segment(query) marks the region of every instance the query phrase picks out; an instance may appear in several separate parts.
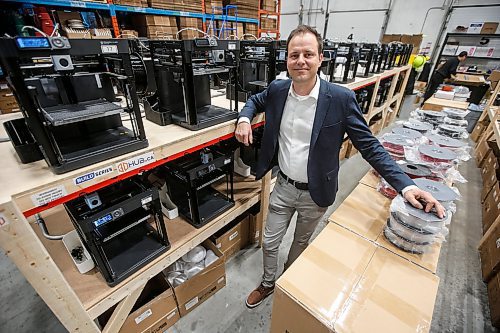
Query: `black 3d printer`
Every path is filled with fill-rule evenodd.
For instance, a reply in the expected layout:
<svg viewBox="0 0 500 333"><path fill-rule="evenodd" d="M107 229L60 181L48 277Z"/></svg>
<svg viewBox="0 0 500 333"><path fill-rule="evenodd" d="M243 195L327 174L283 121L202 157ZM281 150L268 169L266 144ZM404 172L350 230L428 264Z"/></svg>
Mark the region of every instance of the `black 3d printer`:
<svg viewBox="0 0 500 333"><path fill-rule="evenodd" d="M330 82L339 83L346 83L353 82L356 76L359 60L359 54L355 43L339 43L326 40L324 42L324 56L330 59L326 72Z"/></svg>
<svg viewBox="0 0 500 333"><path fill-rule="evenodd" d="M240 40L240 52L239 57L240 61L238 77L239 86L242 91L239 97L239 101L245 102L249 96L261 92L266 89L269 84L276 78L277 72L276 64L277 62L276 51L278 47L278 42L268 40L264 41L246 40ZM234 98L234 85L230 85L226 92L227 98Z"/></svg>
<svg viewBox="0 0 500 333"><path fill-rule="evenodd" d="M163 168L163 172L168 184L168 194L171 199L179 209L179 214L185 218L190 223L197 228L201 227L233 206L234 206L233 178L234 158L234 151L236 143L231 144L227 143L221 143L217 146L211 146L184 156L166 164ZM212 185L222 179L225 179L225 193L217 190Z"/></svg>
<svg viewBox="0 0 500 333"><path fill-rule="evenodd" d="M237 82L237 71L239 48L239 41L208 39L202 38L193 40L171 41L150 41L149 46L155 69L159 106L154 117L146 112L146 118L161 125L167 125L169 118L174 123L192 130L197 130L237 118L238 112L238 101L231 100L229 109L217 106L211 105L210 82L210 75L226 74ZM236 96L238 90L236 85Z"/></svg>
<svg viewBox="0 0 500 333"><path fill-rule="evenodd" d="M18 37L0 39L0 59L2 67L8 74L7 80L14 93L25 118L5 123L6 130L22 162L27 163L44 158L54 173L59 174L143 148L148 146L140 114L127 40L69 40L63 37ZM115 96L115 88L124 95L122 104Z"/></svg>
<svg viewBox="0 0 500 333"><path fill-rule="evenodd" d="M170 246L163 218L158 191L155 187L144 185L138 178L134 177L121 181L97 191L78 198L64 204L65 208L69 215L83 243L89 251L100 272L110 286L114 286L157 257L168 250Z"/></svg>

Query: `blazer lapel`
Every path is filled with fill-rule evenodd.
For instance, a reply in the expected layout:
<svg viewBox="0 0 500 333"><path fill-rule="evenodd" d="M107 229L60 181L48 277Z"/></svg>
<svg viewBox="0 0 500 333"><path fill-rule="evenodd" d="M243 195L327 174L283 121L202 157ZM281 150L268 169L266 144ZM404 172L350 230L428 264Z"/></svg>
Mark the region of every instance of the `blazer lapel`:
<svg viewBox="0 0 500 333"><path fill-rule="evenodd" d="M320 82L320 90L318 98L315 116L313 126L311 137L310 150L311 151L315 144L317 140L322 126L330 105L331 100L331 96L328 91L326 82L322 79Z"/></svg>

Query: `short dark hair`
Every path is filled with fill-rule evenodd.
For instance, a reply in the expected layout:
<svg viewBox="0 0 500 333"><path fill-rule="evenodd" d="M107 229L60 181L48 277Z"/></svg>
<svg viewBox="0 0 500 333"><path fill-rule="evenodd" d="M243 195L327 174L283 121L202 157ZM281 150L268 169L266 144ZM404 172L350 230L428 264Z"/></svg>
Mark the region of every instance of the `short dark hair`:
<svg viewBox="0 0 500 333"><path fill-rule="evenodd" d="M463 56L467 57L468 56L468 52L467 51L463 51L459 53L458 57L465 57Z"/></svg>
<svg viewBox="0 0 500 333"><path fill-rule="evenodd" d="M300 25L292 31L289 36L286 43L287 49L292 38L300 34L310 33L314 35L316 38L318 45L318 54L321 55L323 51L323 40L320 34L313 27L306 25Z"/></svg>

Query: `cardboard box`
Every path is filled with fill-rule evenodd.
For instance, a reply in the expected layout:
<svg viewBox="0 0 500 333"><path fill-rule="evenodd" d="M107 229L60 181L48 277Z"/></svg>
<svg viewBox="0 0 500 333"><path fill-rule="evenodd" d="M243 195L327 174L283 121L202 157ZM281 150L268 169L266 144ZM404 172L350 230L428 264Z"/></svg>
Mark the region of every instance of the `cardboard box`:
<svg viewBox="0 0 500 333"><path fill-rule="evenodd" d="M175 2L171 0L148 0L148 6L154 8L159 8L169 10L176 10Z"/></svg>
<svg viewBox="0 0 500 333"><path fill-rule="evenodd" d="M244 214L239 217L215 234L210 238L216 246L224 255L226 261L234 255L241 249L248 245L249 240L250 214Z"/></svg>
<svg viewBox="0 0 500 333"><path fill-rule="evenodd" d="M467 110L469 103L467 102L448 100L434 97L430 97L424 104L424 105L422 109L427 110L441 111L445 107L462 109L463 110Z"/></svg>
<svg viewBox="0 0 500 333"><path fill-rule="evenodd" d="M487 188L491 189L492 186L498 181L500 173L500 167L498 159L495 155L492 149L490 149L484 160L483 165L481 171L481 175L483 179L483 188Z"/></svg>
<svg viewBox="0 0 500 333"><path fill-rule="evenodd" d="M353 144L351 140L348 140L348 146L346 154L346 157L349 158L355 155L358 151Z"/></svg>
<svg viewBox="0 0 500 333"><path fill-rule="evenodd" d="M138 298L130 313L126 319L119 332L124 333L131 332L150 333L163 331L177 322L180 317L176 302L172 290L168 284L163 274L158 274L149 280ZM104 312L98 319L98 322L101 327L104 327L111 317L116 306Z"/></svg>
<svg viewBox="0 0 500 333"><path fill-rule="evenodd" d="M490 313L492 325L500 329L500 273L497 273L490 281L488 284L488 295L490 307Z"/></svg>
<svg viewBox="0 0 500 333"><path fill-rule="evenodd" d="M482 136L477 145L475 149L476 160L476 164L477 166L482 168L485 159L491 149L488 144L487 139L488 139L493 135L492 131L491 133L486 133Z"/></svg>
<svg viewBox="0 0 500 333"><path fill-rule="evenodd" d="M224 259L224 256L211 241L207 240L201 244L207 249L211 249L219 258L213 263L184 283L173 288L175 297L176 297L181 317L186 315L208 299L218 291L224 287L226 283Z"/></svg>
<svg viewBox="0 0 500 333"><path fill-rule="evenodd" d="M487 128L489 124L489 121L478 121L471 134L470 137L474 142L478 142L479 138L481 137L483 133Z"/></svg>
<svg viewBox="0 0 500 333"><path fill-rule="evenodd" d="M486 83L484 76L480 75L471 75L467 74L457 73L454 82L455 84L464 85L462 84L477 86L482 85Z"/></svg>
<svg viewBox="0 0 500 333"><path fill-rule="evenodd" d="M384 34L381 40L381 43L386 44L387 44L394 41L400 41L402 36L401 34Z"/></svg>
<svg viewBox="0 0 500 333"><path fill-rule="evenodd" d="M295 332L390 332L409 332L429 330L439 281L437 276L384 249L379 247L339 226L329 223L294 263L277 281L274 296L271 327L272 333Z"/></svg>
<svg viewBox="0 0 500 333"><path fill-rule="evenodd" d="M500 214L500 186L497 182L492 188L486 198L483 204L483 209L482 213L483 221L483 233L487 232L489 228Z"/></svg>
<svg viewBox="0 0 500 333"><path fill-rule="evenodd" d="M481 260L481 265L482 271L483 281L487 282L491 280L500 270L500 216L498 216L488 232L489 233L486 237L485 241L480 245L479 249Z"/></svg>
<svg viewBox="0 0 500 333"><path fill-rule="evenodd" d="M481 34L495 34L499 25L499 23L497 22L484 22L480 31Z"/></svg>

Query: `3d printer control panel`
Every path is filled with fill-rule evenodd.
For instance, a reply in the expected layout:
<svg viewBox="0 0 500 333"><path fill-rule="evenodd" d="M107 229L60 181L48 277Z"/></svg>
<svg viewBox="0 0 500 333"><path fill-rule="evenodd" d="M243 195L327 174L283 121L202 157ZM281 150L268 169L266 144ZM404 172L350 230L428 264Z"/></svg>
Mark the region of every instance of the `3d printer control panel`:
<svg viewBox="0 0 500 333"><path fill-rule="evenodd" d="M66 37L16 37L15 41L18 48L22 50L46 49L50 49L54 50L59 49L67 49L71 48L69 41Z"/></svg>

